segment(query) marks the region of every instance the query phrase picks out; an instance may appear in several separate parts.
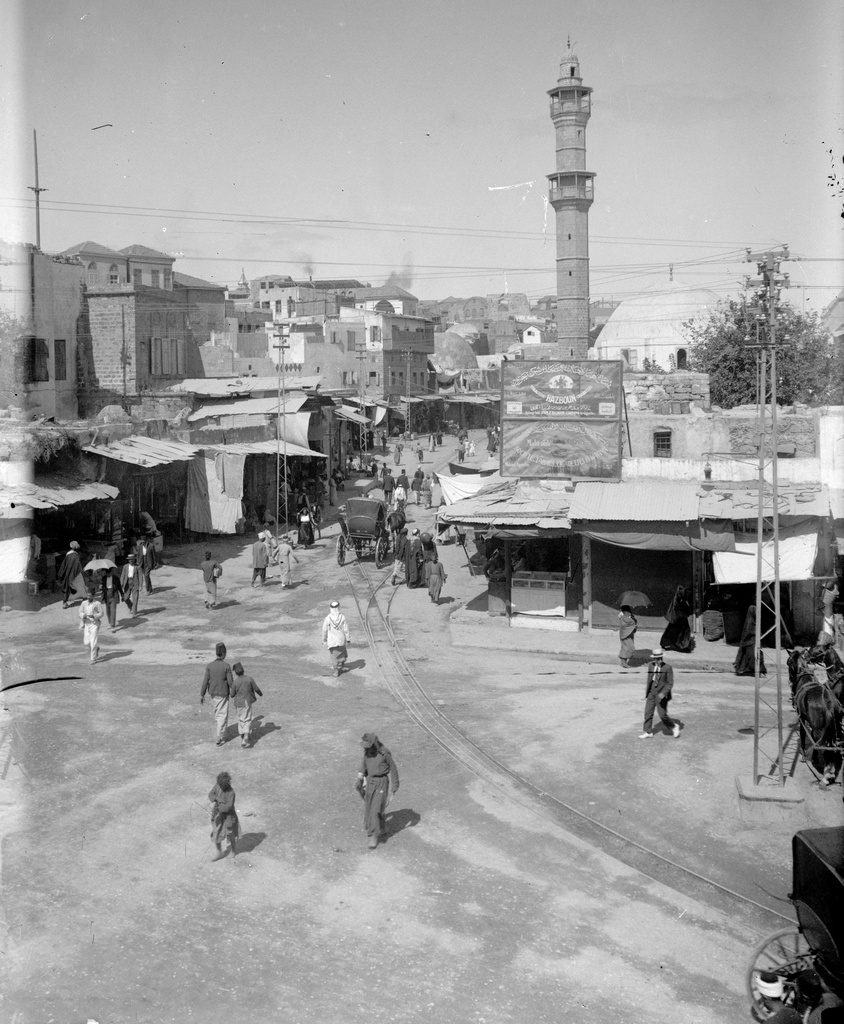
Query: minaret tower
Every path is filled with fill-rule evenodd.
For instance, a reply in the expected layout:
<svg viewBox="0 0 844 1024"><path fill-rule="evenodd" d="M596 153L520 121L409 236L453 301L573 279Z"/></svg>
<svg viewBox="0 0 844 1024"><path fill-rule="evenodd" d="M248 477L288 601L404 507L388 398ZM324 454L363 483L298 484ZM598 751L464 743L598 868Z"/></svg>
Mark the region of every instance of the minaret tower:
<svg viewBox="0 0 844 1024"><path fill-rule="evenodd" d="M549 176L549 200L556 212L557 250L557 330L561 358L586 358L589 340L589 271L588 212L593 200L593 183L594 173L586 170L586 128L591 112L591 88L583 86L577 56L572 52L570 38L560 66L560 75L556 87L550 90L551 116L556 132L556 172Z"/></svg>

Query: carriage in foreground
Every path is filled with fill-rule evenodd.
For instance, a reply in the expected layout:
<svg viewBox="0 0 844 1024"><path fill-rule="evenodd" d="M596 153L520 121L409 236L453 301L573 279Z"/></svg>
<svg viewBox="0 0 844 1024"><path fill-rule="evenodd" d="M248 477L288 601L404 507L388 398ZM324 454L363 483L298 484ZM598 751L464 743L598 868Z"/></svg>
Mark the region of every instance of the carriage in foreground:
<svg viewBox="0 0 844 1024"><path fill-rule="evenodd" d="M792 840L793 868L793 893L789 896L797 914L797 925L775 932L755 949L747 971L746 984L753 1019L765 1021L785 1007L791 1007L803 1018L805 1012L822 1006L844 1005L844 827L807 829L795 834Z"/></svg>
<svg viewBox="0 0 844 1024"><path fill-rule="evenodd" d="M340 532L336 545L337 562L340 566L344 565L348 548L353 547L358 558L369 553L374 554L376 566L380 569L388 562L390 543L387 522L387 507L383 501L366 497L351 497L338 509Z"/></svg>

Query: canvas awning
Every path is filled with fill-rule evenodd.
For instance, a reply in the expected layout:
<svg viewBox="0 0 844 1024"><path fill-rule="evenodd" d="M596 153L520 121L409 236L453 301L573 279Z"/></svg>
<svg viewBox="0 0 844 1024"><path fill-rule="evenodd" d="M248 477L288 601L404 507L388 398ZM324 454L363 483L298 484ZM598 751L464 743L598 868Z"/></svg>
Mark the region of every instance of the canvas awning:
<svg viewBox="0 0 844 1024"><path fill-rule="evenodd" d="M117 487L97 482L80 482L69 477L60 476L40 477L35 483L0 487L0 518L21 518L21 509L28 511L32 509L53 509L74 504L81 501L102 499L109 500L116 498L120 492Z"/></svg>
<svg viewBox="0 0 844 1024"><path fill-rule="evenodd" d="M334 414L342 419L364 426L370 426L370 419L356 410L346 406L339 406L334 409Z"/></svg>
<svg viewBox="0 0 844 1024"><path fill-rule="evenodd" d="M300 392L292 394L285 394L281 406L277 396L258 398L245 398L235 401L204 404L188 416L188 421L192 422L215 417L242 415L276 415L281 408L285 415L296 413L308 400L308 396Z"/></svg>
<svg viewBox="0 0 844 1024"><path fill-rule="evenodd" d="M780 581L812 580L818 544L817 524L806 522L797 526L784 528L779 531L779 551L778 566ZM735 552L718 552L713 555L713 566L716 583L755 583L757 579L757 544L754 535L736 534ZM762 543L762 579L771 582L774 578L774 547L772 539Z"/></svg>
<svg viewBox="0 0 844 1024"><path fill-rule="evenodd" d="M699 522L695 520L686 522L638 521L602 521L594 520L587 523L577 522L573 527L576 532L593 540L621 547L645 550L680 551L697 550L718 552L735 550L732 523L724 521Z"/></svg>
<svg viewBox="0 0 844 1024"><path fill-rule="evenodd" d="M110 444L103 445L95 444L82 446L83 451L119 461L147 468L179 461L190 461L199 449L197 446L178 441L165 441L142 436L131 436Z"/></svg>

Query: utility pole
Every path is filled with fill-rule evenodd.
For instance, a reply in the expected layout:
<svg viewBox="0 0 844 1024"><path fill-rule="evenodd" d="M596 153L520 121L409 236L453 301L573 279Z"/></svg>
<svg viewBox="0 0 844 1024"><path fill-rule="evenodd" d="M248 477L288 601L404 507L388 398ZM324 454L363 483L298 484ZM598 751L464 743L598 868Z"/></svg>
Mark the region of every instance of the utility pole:
<svg viewBox="0 0 844 1024"><path fill-rule="evenodd" d="M366 366L367 354L364 341L364 347L357 352L357 359L359 363L359 369L358 373L359 377L358 385L360 410L362 415L366 417ZM365 436L366 426L363 424L359 424L359 446L361 451L365 450Z"/></svg>
<svg viewBox="0 0 844 1024"><path fill-rule="evenodd" d="M790 259L788 247L784 246L777 250L754 253L748 249L746 259L757 264L758 280L746 280L746 286L755 288L755 303L747 312L755 314L756 337L745 336L745 347L757 351L758 473L756 621L755 644L755 676L753 779L755 786L764 781L784 787L782 690L782 630L780 587L778 485L777 351L788 339L777 335L778 302L782 287L789 287L789 275L780 273L781 262ZM774 663L772 676L765 677L761 675L762 641L772 630L774 634ZM772 538L772 564L767 564L763 556L763 544L766 527ZM766 411L770 395L770 460L766 453ZM762 630L762 608L773 612L774 626ZM766 493L765 469L770 461L771 469L770 490ZM762 722L763 709L773 713L775 719ZM760 755L768 762L761 774L759 767ZM766 499L771 500L769 514Z"/></svg>
<svg viewBox="0 0 844 1024"><path fill-rule="evenodd" d="M277 371L278 375L277 392L277 434L276 499L276 540L279 535L282 443L284 452L284 469L283 473L284 495L285 531L286 535L289 521L288 504L288 468L285 421L286 412L284 355L289 348L288 334L285 330L285 325L278 324L272 335L279 340L272 347L278 351Z"/></svg>
<svg viewBox="0 0 844 1024"><path fill-rule="evenodd" d="M37 150L37 134L35 129L33 129L34 158L35 180L35 186L29 186L28 188L35 193L36 227L36 246L40 251L41 245L40 218L40 193L49 189L39 187L38 153Z"/></svg>
<svg viewBox="0 0 844 1024"><path fill-rule="evenodd" d="M406 422L405 429L408 434L411 432L411 415L410 392L410 380L412 349L404 349L400 352L406 358L405 390L406 392Z"/></svg>

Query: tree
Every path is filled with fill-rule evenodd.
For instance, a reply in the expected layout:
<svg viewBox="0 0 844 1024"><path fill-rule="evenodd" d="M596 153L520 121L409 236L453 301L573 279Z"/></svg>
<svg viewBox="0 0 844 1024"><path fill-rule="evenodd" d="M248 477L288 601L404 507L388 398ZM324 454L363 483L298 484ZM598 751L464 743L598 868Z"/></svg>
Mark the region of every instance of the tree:
<svg viewBox="0 0 844 1024"><path fill-rule="evenodd" d="M705 320L688 321L683 327L690 342L690 369L709 373L711 402L723 408L757 402L757 350L745 347L757 340L757 323L752 312L741 302L731 299L720 302ZM823 329L816 312L802 313L786 303L780 303L777 324L777 368L777 402L783 405L799 402L811 405L844 404L844 354ZM767 324L759 324L758 330L767 332Z"/></svg>

